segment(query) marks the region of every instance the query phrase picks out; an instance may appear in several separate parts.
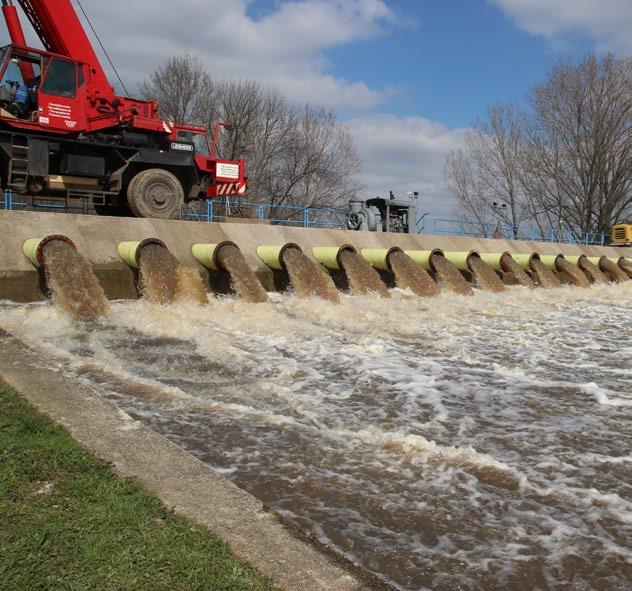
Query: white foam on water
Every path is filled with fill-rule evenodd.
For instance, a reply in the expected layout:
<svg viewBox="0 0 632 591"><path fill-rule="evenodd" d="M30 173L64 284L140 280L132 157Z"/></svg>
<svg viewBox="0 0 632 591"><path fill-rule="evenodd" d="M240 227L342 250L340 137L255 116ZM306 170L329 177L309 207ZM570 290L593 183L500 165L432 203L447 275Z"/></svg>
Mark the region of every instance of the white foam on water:
<svg viewBox="0 0 632 591"><path fill-rule="evenodd" d="M388 301L375 296L343 297L340 305L274 293L269 303L252 305L232 298L211 298L207 306L157 306L139 302L113 302L110 319L86 332L49 305L0 305L0 325L69 373L74 373L135 418L160 431L334 547L405 589L434 588L500 589L557 588L572 578L579 588L615 588L624 584L623 562L630 561L629 529L632 519L630 404L630 370L623 362L632 352L632 285L622 284L579 289L533 290L512 287L500 296L479 292L467 298L444 293L430 301L396 289Z"/></svg>

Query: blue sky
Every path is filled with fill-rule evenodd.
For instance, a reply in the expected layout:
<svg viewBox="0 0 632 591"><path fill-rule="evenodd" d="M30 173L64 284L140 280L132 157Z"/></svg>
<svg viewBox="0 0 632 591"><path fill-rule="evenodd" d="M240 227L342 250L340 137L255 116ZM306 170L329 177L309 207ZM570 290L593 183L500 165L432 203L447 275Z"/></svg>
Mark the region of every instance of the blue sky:
<svg viewBox="0 0 632 591"><path fill-rule="evenodd" d="M188 53L200 58L214 77L249 78L280 90L292 101L331 108L348 124L363 164L357 176L367 197L393 190L399 195L415 189L423 192L423 208L435 215L448 216L455 204L443 186L443 167L447 153L462 146L464 134L474 119L495 101L520 101L531 86L544 78L547 71L561 56L577 59L590 50L632 55L632 0L177 0L144 0L138 3L127 0L81 0L129 88L145 78L167 57Z"/></svg>

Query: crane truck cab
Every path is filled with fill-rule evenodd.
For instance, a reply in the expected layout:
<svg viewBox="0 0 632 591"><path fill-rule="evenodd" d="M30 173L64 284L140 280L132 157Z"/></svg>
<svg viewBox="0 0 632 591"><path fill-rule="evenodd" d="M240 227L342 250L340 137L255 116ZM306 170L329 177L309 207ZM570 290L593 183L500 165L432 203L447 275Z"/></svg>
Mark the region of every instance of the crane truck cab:
<svg viewBox="0 0 632 591"><path fill-rule="evenodd" d="M142 217L178 218L183 203L223 195L242 195L247 185L243 158L235 162L216 157L217 136L224 123L218 123L212 141L206 128L186 125L177 125L160 117L157 103L117 95L108 80L77 16L70 0L17 0L43 44L44 49L28 48L13 0L1 0L3 14L13 44L0 49L0 175L2 189L37 198L68 200L75 198L89 199L99 213L131 215Z"/></svg>

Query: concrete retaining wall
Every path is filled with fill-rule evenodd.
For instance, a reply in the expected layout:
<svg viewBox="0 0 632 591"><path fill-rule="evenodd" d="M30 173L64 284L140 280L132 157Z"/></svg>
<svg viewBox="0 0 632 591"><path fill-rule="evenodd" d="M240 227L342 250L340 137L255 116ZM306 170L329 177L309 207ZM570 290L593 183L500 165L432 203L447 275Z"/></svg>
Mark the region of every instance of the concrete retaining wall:
<svg viewBox="0 0 632 591"><path fill-rule="evenodd" d="M351 244L358 248L385 248L396 246L406 249L425 249L440 248L446 251L478 250L482 252L508 251L514 253L538 252L543 253L585 254L589 256L632 256L632 249L564 244L530 241L517 241L429 235L411 235L300 228L246 223L215 223L75 215L52 213L0 211L0 298L23 302L44 299L40 274L22 254L22 244L27 238L61 233L73 240L81 254L89 260L110 299L137 298L133 272L118 258L117 245L121 241L157 238L162 239L179 261L186 266L201 268L189 252L193 243L214 243L229 239L239 245L247 261L256 271L266 288L273 289L272 273L256 256L256 245L296 242L311 257L311 247Z"/></svg>

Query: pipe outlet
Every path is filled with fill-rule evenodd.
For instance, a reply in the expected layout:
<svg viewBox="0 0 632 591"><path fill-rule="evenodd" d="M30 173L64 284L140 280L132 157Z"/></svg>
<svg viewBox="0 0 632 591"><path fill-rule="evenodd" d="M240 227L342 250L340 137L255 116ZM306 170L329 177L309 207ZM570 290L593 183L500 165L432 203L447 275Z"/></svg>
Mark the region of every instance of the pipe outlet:
<svg viewBox="0 0 632 591"><path fill-rule="evenodd" d="M444 253L444 257L454 265L458 269L462 271L471 271L469 263L472 257L481 257L476 251L449 251Z"/></svg>
<svg viewBox="0 0 632 591"><path fill-rule="evenodd" d="M356 253L357 251L354 246L346 244L339 247L312 247L312 253L314 257L319 262L328 269L341 269L342 265L340 263L340 253L344 251L348 251Z"/></svg>
<svg viewBox="0 0 632 591"><path fill-rule="evenodd" d="M117 248L119 256L126 264L132 268L137 269L140 267L140 255L142 248L150 244L156 244L165 248L167 248L164 242L155 238L149 238L141 241L127 241L119 243Z"/></svg>
<svg viewBox="0 0 632 591"><path fill-rule="evenodd" d="M527 270L531 269L531 262L534 260L540 260L540 255L536 252L529 254L511 254L512 257L523 269Z"/></svg>
<svg viewBox="0 0 632 591"><path fill-rule="evenodd" d="M402 252L401 248L397 247L392 247L389 249L361 249L361 256L373 267L380 270L389 271L391 270L389 259L390 255L396 252Z"/></svg>
<svg viewBox="0 0 632 591"><path fill-rule="evenodd" d="M232 246L239 250L239 248L233 241L223 241L216 244L204 244L200 243L192 245L191 250L192 256L201 264L208 269L217 271L224 267L218 262L218 255L221 249L225 246Z"/></svg>
<svg viewBox="0 0 632 591"><path fill-rule="evenodd" d="M503 271L502 264L501 264L503 256L511 256L509 252L505 251L500 253L480 253L480 258L491 267L496 271Z"/></svg>
<svg viewBox="0 0 632 591"><path fill-rule="evenodd" d="M550 255L545 253L544 255L540 255L540 259L543 264L548 268L553 271L558 271L557 263L560 258L562 259L566 258L561 254Z"/></svg>
<svg viewBox="0 0 632 591"><path fill-rule="evenodd" d="M302 252L302 250L300 246L294 243L287 243L284 245L261 245L257 247L256 252L261 261L270 268L276 270L285 270L285 265L283 261L283 255L285 251L291 248L296 249Z"/></svg>
<svg viewBox="0 0 632 591"><path fill-rule="evenodd" d="M444 256L444 252L440 249L435 249L431 250L404 250L405 254L411 258L416 264L421 266L427 271L435 270L431 262L431 257L434 255L440 256Z"/></svg>
<svg viewBox="0 0 632 591"><path fill-rule="evenodd" d="M34 266L43 268L45 265L45 259L43 249L47 243L56 240L67 242L74 250L78 250L72 240L65 236L61 235L50 235L46 237L39 237L27 239L23 244L22 247L23 254L27 257Z"/></svg>

